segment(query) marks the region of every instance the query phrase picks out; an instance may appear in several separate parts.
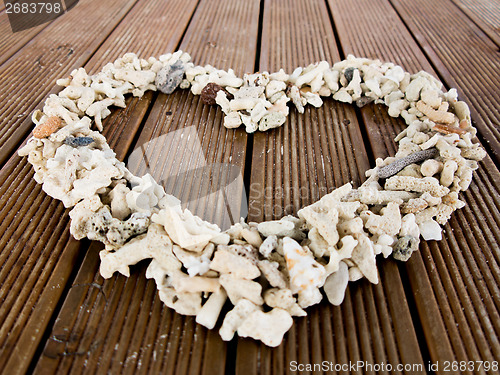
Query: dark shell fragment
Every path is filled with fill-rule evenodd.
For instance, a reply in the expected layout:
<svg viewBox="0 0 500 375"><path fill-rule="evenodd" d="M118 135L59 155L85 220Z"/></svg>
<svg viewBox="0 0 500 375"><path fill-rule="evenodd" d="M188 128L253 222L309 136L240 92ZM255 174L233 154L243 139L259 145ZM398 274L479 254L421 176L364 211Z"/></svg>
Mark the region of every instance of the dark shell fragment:
<svg viewBox="0 0 500 375"><path fill-rule="evenodd" d="M440 153L436 148L431 148L426 150L416 152L397 160L390 164L379 169L377 173L379 178L387 178L392 176L399 172L407 166L411 164L418 163L436 156Z"/></svg>
<svg viewBox="0 0 500 375"><path fill-rule="evenodd" d="M351 67L344 69L344 75L347 81L347 83L350 83L351 79L352 81L354 70L356 68Z"/></svg>
<svg viewBox="0 0 500 375"><path fill-rule="evenodd" d="M66 137L64 141L64 143L70 146L74 147L87 146L94 142L94 139L91 137Z"/></svg>
<svg viewBox="0 0 500 375"><path fill-rule="evenodd" d="M217 92L224 89L223 88L223 87L215 83L209 83L202 89L201 94L201 101L205 104L210 105L214 105L216 104L216 100Z"/></svg>

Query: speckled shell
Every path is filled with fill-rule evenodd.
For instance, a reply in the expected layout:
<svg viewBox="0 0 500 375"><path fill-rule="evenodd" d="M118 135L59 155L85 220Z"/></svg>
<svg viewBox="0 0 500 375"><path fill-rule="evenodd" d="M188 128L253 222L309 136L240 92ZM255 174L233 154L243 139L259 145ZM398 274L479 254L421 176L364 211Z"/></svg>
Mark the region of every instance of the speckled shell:
<svg viewBox="0 0 500 375"><path fill-rule="evenodd" d="M66 137L64 141L64 143L73 147L86 146L94 142L94 139L91 137Z"/></svg>
<svg viewBox="0 0 500 375"><path fill-rule="evenodd" d="M403 169L407 166L411 164L420 162L433 157L437 155L438 153L437 149L433 148L417 152L397 160L390 164L379 169L378 174L377 172L379 178L386 178L390 177L394 175Z"/></svg>
<svg viewBox="0 0 500 375"><path fill-rule="evenodd" d="M181 61L179 61L162 69L158 72L156 77L155 84L159 91L166 94L172 94L175 90L180 84L183 78L185 69Z"/></svg>

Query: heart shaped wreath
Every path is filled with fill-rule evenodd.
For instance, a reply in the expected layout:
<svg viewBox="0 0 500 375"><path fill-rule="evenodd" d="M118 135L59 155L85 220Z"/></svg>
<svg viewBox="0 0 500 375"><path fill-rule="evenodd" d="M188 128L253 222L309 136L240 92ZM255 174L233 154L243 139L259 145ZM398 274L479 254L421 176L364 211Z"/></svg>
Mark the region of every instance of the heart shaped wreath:
<svg viewBox="0 0 500 375"><path fill-rule="evenodd" d="M348 282L365 277L372 283L378 283L376 254L405 261L417 250L420 236L425 240L441 240L441 225L446 223L453 211L464 206L457 193L470 187L473 172L486 153L473 139L477 131L471 124L469 108L464 101L458 101L455 88L443 93L441 83L425 71L411 75L395 64L352 57L331 66L325 61L297 69L290 74L284 72L247 74L240 78L231 70L225 71L209 66L195 66L187 53L178 52L144 60L129 52L90 77L82 67L73 71L70 77L56 81L64 89L48 98L42 110L33 112L34 134L19 152L34 166L36 180L47 194L70 206L71 232L76 239L87 238L105 243L101 256L100 274L107 279L117 271L129 277L129 266L151 258L145 277L156 279L160 300L180 314L195 315L197 322L210 329L214 327L228 298L234 306L224 317L220 331L223 340L231 340L235 334L260 340L266 345L278 346L293 323L292 316L306 316L304 309L322 301L321 287L331 303L337 305L342 302ZM244 125L247 132L263 131L283 125L289 112L290 100L301 114L306 104L320 107L324 96L360 106L373 102L387 105L390 116L403 118L408 127L396 137L399 147L395 156L377 160L374 168L366 172L367 179L357 190L347 184L332 191L317 202L299 210L298 215L260 223L238 222L225 231L183 209L178 199L170 195L148 174L140 178L135 176L118 160L102 135L102 119L110 114L109 106L125 107L125 94L141 96L149 89L171 94L177 87L188 88L206 104L218 104L225 114L224 125L230 129ZM91 130L93 118L98 131Z"/></svg>

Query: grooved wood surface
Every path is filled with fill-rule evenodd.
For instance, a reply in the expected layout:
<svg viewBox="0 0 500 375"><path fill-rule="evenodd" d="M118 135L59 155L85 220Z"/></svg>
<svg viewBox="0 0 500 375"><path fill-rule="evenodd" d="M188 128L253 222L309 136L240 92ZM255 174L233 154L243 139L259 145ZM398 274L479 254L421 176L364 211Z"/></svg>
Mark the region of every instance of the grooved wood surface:
<svg viewBox="0 0 500 375"><path fill-rule="evenodd" d="M441 1L437 2L430 0L416 2L411 0L391 0L402 19L430 60L437 67L444 82L449 86L459 88L459 94L466 100L473 110L471 113L474 124L478 129L486 147L491 151L493 157L498 162L500 158L500 111L497 104L500 98L499 84L500 80L500 63L498 46L458 8L449 1Z"/></svg>
<svg viewBox="0 0 500 375"><path fill-rule="evenodd" d="M74 69L84 64L134 4L134 0L121 1L117 0L113 1L92 0L79 3L72 11L58 18L45 28L43 34L38 34L27 44L0 66L0 148L0 165L5 162L32 127L30 116L32 112L39 105L43 106L43 102L48 93L54 89L56 80L67 75ZM81 14L88 14L82 18Z"/></svg>
<svg viewBox="0 0 500 375"><path fill-rule="evenodd" d="M498 35L499 7L495 1L453 0L245 0L229 1L190 0L150 1L85 0L57 20L12 34L5 11L0 3L0 372L7 374L102 373L115 374L290 374L301 373L418 374L445 374L444 361L498 361L500 357L500 263L499 82ZM412 73L423 69L442 79L446 87L457 87L460 96L470 104L479 140L490 153L475 173L470 189L460 197L468 205L453 214L440 242L428 241L405 263L378 258L380 284L374 285L362 280L349 285L343 305L334 308L325 301L307 310L308 316L296 320L280 346L272 349L249 339L221 340L217 332L221 321L212 332L196 324L193 318L179 315L160 303L154 281L145 278L146 261L131 268L131 277L116 275L106 281L99 275L99 244L70 238L68 209L45 194L34 180L31 166L14 151L29 138L33 126L29 114L57 89L54 81L82 65L91 73L130 50L144 58L180 49L189 51L195 64L209 64L222 69L233 68L239 76L246 72L284 69L290 73L295 67L322 60L334 62L350 54L396 62ZM348 181L358 186L376 158L395 154L394 137L404 126L403 121L389 117L382 106L369 105L359 109L327 99L320 109L308 107L303 115L293 108L284 126L265 133L246 134L243 129L224 129L221 110L204 104L187 90L168 95L149 92L141 98L127 98L127 109L116 109L105 121L104 134L119 157L137 174L151 173L196 214L225 228L241 216L251 221L269 220L293 213ZM368 368L352 371L346 366L330 372L328 366L345 365L358 361L422 366L391 371ZM495 374L484 369L464 374ZM438 370L427 366L439 362Z"/></svg>
<svg viewBox="0 0 500 375"><path fill-rule="evenodd" d="M498 351L498 280L498 259L488 263L483 250L488 247L485 235L493 239L500 231L497 220L493 219L498 213L498 176L492 181L483 173L494 166L490 158L483 161L483 169L476 175L470 191L476 190L476 194L467 193L463 195L471 218L482 227L467 224L472 222L465 217L463 212L457 212L454 218L463 217L446 227L447 242L439 242L435 252L430 251L428 246L422 245L422 251L405 264L413 288L426 292L415 295L415 303L421 312L421 322L428 344L432 360L445 359L467 360L472 357L497 358L499 354L489 350L490 346ZM389 25L395 24L389 21L398 17L396 11L385 1L359 1L359 12L348 13L351 1L329 1L340 40L348 46L348 53L367 55L367 48L375 49L374 54L388 61L397 61L409 71L425 70L432 72L424 55L403 24L394 30L408 42L393 48L392 37L387 31ZM361 110L372 149L376 158L395 154L396 145L392 140L404 125L403 121L390 118L383 108L366 107ZM364 24L372 31L369 36L356 32L347 26L349 22ZM493 190L486 195L478 194L476 183ZM485 292L482 272L488 272L489 292ZM426 273L431 283L422 284L422 273ZM423 269L422 255L427 257L427 270ZM470 342L466 350L460 346L463 341ZM488 199L487 210L479 201ZM478 296L478 291L484 291L484 299ZM440 311L454 311L449 314L439 314ZM481 329L480 319L488 329ZM340 17L341 14L349 14L349 18ZM456 261L461 265L459 274ZM385 22L378 22L382 16ZM381 15L373 18L373 14ZM440 254L448 254L444 258Z"/></svg>
<svg viewBox="0 0 500 375"><path fill-rule="evenodd" d="M8 59L32 39L47 26L49 23L44 24L18 32L13 33L9 22L8 16L4 10L0 14L0 64L4 63Z"/></svg>
<svg viewBox="0 0 500 375"><path fill-rule="evenodd" d="M458 0L453 0L454 3L467 15L499 46L500 48L500 6L495 0L491 1Z"/></svg>

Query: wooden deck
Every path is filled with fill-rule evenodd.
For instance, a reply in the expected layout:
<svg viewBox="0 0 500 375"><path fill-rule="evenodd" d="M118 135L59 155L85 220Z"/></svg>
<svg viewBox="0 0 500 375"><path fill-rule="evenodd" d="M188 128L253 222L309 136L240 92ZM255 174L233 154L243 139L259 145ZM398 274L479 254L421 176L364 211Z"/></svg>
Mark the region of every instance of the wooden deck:
<svg viewBox="0 0 500 375"><path fill-rule="evenodd" d="M292 363L305 364L366 362L370 364L424 364L424 370L392 371L405 374L434 373L427 364L439 362L438 374L499 374L493 370L444 372L444 361L500 361L500 352L500 36L500 6L497 0L238 0L226 1L188 0L81 0L75 8L52 22L12 34L3 4L0 8L0 369L5 374L102 373L117 374L294 374ZM321 60L335 62L350 54L396 62L412 73L423 69L440 78L447 87L457 87L460 97L469 103L479 139L489 154L476 171L472 185L462 197L468 205L451 216L442 242L424 242L407 263L379 259L380 283L372 286L366 280L350 284L343 305L334 308L326 302L308 309L308 317L297 319L281 346L273 349L244 338L223 343L216 330L210 331L165 307L159 300L154 282L145 278L146 264L135 265L129 278L117 275L105 281L98 273L100 244L70 238L68 210L59 202L47 196L33 179L33 169L16 151L31 134L30 114L56 89L55 81L81 65L92 73L130 50L145 58L179 49L189 52L196 64L210 64L222 69L233 68L236 73L293 68ZM221 111L204 105L186 90L168 96L149 92L141 99L129 98L127 109L114 111L105 123L105 135L120 159L125 160L133 149L165 133L194 126L199 136L203 155L192 156L185 144L165 147L162 153L175 156L176 165L199 165L198 156L208 163L229 163L243 174L240 186L248 193L248 221L276 219L318 199L328 191L350 181L359 186L375 158L395 154L394 136L402 129L403 121L389 117L381 107L370 105L360 109L328 100L321 109L307 108L302 116L293 109L284 126L269 132L251 134L222 127ZM224 184L228 176L213 177L178 178L170 189L187 198L192 187L208 192L214 183ZM213 196L190 208L221 225L219 213L225 202ZM366 369L356 373L390 373ZM153 166L158 177L164 166Z"/></svg>

